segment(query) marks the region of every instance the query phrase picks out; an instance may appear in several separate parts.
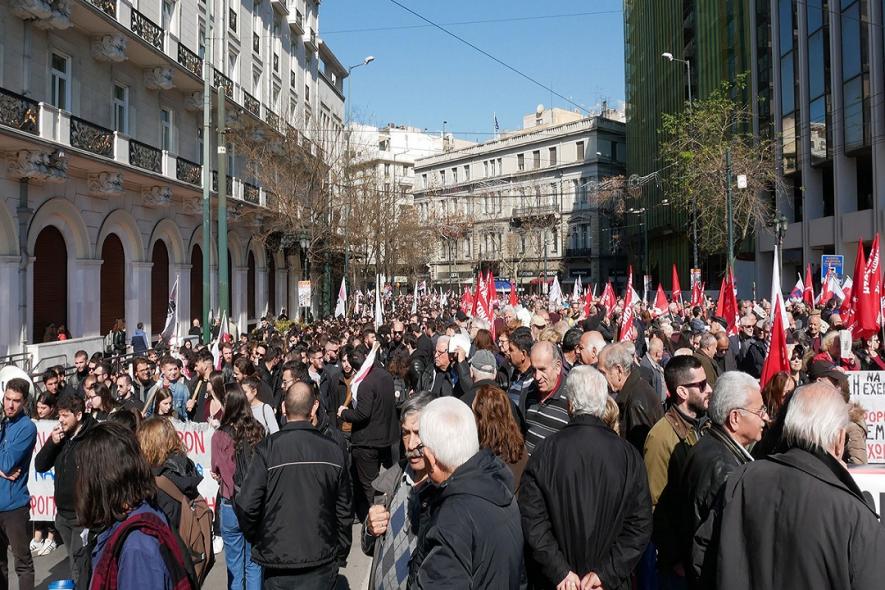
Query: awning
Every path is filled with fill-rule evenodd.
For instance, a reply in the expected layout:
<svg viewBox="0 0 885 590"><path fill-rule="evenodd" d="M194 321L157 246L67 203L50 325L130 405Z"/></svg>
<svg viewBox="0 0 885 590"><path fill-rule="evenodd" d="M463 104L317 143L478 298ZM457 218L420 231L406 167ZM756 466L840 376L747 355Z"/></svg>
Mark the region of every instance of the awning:
<svg viewBox="0 0 885 590"><path fill-rule="evenodd" d="M545 283L549 285L553 283L553 278L547 278L546 281L540 277L535 277L530 280L529 284L534 285L539 285Z"/></svg>

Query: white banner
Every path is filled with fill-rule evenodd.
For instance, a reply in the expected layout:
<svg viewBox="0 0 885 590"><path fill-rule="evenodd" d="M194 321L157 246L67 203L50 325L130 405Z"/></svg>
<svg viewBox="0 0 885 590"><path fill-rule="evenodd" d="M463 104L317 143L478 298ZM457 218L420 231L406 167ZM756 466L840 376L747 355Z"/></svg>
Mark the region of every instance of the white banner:
<svg viewBox="0 0 885 590"><path fill-rule="evenodd" d="M184 423L172 421L187 450L188 457L195 463L197 472L204 477L198 487L199 491L205 498L210 508L214 511L218 485L211 475L211 439L215 430L209 424L192 422ZM47 472L36 472L32 456L29 475L28 488L31 495L31 519L35 521L54 521L56 511L54 496L54 469ZM38 430L36 445L33 456L38 453L58 422L53 420L34 420Z"/></svg>
<svg viewBox="0 0 885 590"><path fill-rule="evenodd" d="M311 307L311 282L308 280L298 281L298 299L300 307Z"/></svg>
<svg viewBox="0 0 885 590"><path fill-rule="evenodd" d="M885 463L885 372L874 371L847 372L851 396L851 400L861 405L865 410L865 420L867 428L867 447L869 463Z"/></svg>
<svg viewBox="0 0 885 590"><path fill-rule="evenodd" d="M868 492L872 496L876 511L880 514L880 521L882 518L882 509L885 504L885 466L873 466L861 465L855 466L849 465L848 468L855 481L862 492Z"/></svg>

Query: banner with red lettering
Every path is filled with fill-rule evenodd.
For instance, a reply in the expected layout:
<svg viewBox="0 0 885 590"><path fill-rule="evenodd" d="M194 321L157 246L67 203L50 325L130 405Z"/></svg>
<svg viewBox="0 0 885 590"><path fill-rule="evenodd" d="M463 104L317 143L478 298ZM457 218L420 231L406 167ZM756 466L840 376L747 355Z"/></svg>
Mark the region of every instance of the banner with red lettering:
<svg viewBox="0 0 885 590"><path fill-rule="evenodd" d="M851 401L857 403L863 407L867 432L867 447L869 463L885 463L885 372L873 371L853 371L847 373L851 397Z"/></svg>
<svg viewBox="0 0 885 590"><path fill-rule="evenodd" d="M172 421L187 450L188 457L195 463L197 472L204 476L198 488L210 507L214 511L218 485L211 475L211 439L215 429L205 423L185 422ZM54 499L54 469L47 472L36 472L32 458L29 473L28 488L31 495L31 519L35 521L51 521L55 519L56 509ZM38 432L34 455L38 453L58 422L53 420L35 420Z"/></svg>

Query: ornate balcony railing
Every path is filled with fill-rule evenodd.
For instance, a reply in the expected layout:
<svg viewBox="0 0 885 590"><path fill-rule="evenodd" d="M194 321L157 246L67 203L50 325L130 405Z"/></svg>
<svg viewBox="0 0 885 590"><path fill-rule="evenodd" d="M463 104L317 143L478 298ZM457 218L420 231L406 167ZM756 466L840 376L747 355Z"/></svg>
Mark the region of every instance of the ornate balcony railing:
<svg viewBox="0 0 885 590"><path fill-rule="evenodd" d="M266 115L265 119L269 126L276 130L279 130L281 126L281 120L279 116L273 112L268 108L266 108Z"/></svg>
<svg viewBox="0 0 885 590"><path fill-rule="evenodd" d="M588 247L580 248L575 248L567 247L565 253L567 257L592 257L592 249Z"/></svg>
<svg viewBox="0 0 885 590"><path fill-rule="evenodd" d="M244 189L244 200L251 203L256 204L260 204L260 192L258 187L252 184L248 183L243 183Z"/></svg>
<svg viewBox="0 0 885 590"><path fill-rule="evenodd" d="M71 116L70 121L70 142L72 147L82 149L104 157L112 158L114 154L114 132L109 129L99 126L78 117Z"/></svg>
<svg viewBox="0 0 885 590"><path fill-rule="evenodd" d="M146 144L130 139L129 144L129 163L133 166L158 173L162 173L162 152L158 149Z"/></svg>
<svg viewBox="0 0 885 590"><path fill-rule="evenodd" d="M243 94L243 105L246 109L248 111L257 117L260 117L260 103L255 97L248 93L244 91Z"/></svg>
<svg viewBox="0 0 885 590"><path fill-rule="evenodd" d="M203 60L196 54L181 43L178 44L178 62L187 69L199 78L203 78Z"/></svg>
<svg viewBox="0 0 885 590"><path fill-rule="evenodd" d="M164 36L162 28L149 19L134 8L132 8L131 17L131 27L132 31L156 48L161 51L163 50L163 38Z"/></svg>
<svg viewBox="0 0 885 590"><path fill-rule="evenodd" d="M225 94L229 99L233 100L233 84L232 80L216 69L214 69L214 86L217 88L223 88Z"/></svg>
<svg viewBox="0 0 885 590"><path fill-rule="evenodd" d="M116 4L115 0L87 0L92 4L110 16L116 18Z"/></svg>
<svg viewBox="0 0 885 590"><path fill-rule="evenodd" d="M519 207L512 209L512 217L516 218L523 217L529 217L550 215L555 214L558 212L556 207L552 205L543 205L539 206Z"/></svg>
<svg viewBox="0 0 885 590"><path fill-rule="evenodd" d="M0 88L0 123L9 127L15 128L35 135L39 134L39 104L35 101L4 89Z"/></svg>
<svg viewBox="0 0 885 590"><path fill-rule="evenodd" d="M226 195L231 196L233 192L233 179L230 175L226 175ZM217 192L218 190L218 175L217 171L212 171L212 191Z"/></svg>
<svg viewBox="0 0 885 590"><path fill-rule="evenodd" d="M176 179L198 186L201 184L202 165L192 162L181 157L176 157Z"/></svg>

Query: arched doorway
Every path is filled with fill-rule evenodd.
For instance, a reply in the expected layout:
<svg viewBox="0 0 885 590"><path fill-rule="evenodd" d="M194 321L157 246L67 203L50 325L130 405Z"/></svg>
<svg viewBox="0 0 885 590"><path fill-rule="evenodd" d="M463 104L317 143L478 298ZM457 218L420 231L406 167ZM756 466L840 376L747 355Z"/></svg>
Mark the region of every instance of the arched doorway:
<svg viewBox="0 0 885 590"><path fill-rule="evenodd" d="M194 245L191 255L190 288L190 302L191 318L188 318L189 321L195 318L200 318L202 324L205 320L203 306L203 258L202 251L199 245Z"/></svg>
<svg viewBox="0 0 885 590"><path fill-rule="evenodd" d="M164 241L159 239L155 242L152 252L151 285L151 329L154 334L159 334L165 326L169 297L169 257L168 250Z"/></svg>
<svg viewBox="0 0 885 590"><path fill-rule="evenodd" d="M256 306L256 291L255 287L256 279L256 265L254 256L251 250L248 252L247 263L247 319L256 317L258 313L255 308Z"/></svg>
<svg viewBox="0 0 885 590"><path fill-rule="evenodd" d="M125 318L125 297L124 293L125 277L125 257L122 242L116 234L110 234L105 238L102 248L101 255L102 263L100 271L100 332L103 336L109 332L117 319ZM131 330L135 327L126 327Z"/></svg>
<svg viewBox="0 0 885 590"><path fill-rule="evenodd" d="M278 312L276 305L276 272L275 261L271 252L267 250L266 254L267 266L267 297L269 313L275 318Z"/></svg>
<svg viewBox="0 0 885 590"><path fill-rule="evenodd" d="M58 327L60 323L67 325L67 267L68 259L66 243L62 234L55 226L47 226L38 235L34 250L32 323L33 321L33 342L42 342L46 327L51 323ZM73 338L80 335L72 334Z"/></svg>

